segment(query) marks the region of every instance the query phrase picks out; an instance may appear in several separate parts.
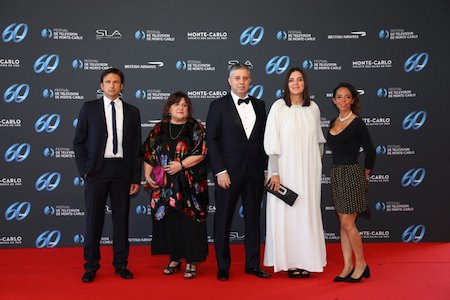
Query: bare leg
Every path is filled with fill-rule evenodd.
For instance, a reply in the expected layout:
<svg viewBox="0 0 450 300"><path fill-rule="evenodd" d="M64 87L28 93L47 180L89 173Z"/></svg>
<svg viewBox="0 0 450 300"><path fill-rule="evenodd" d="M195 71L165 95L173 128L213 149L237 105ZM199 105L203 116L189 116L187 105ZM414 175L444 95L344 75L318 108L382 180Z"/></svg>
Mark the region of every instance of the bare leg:
<svg viewBox="0 0 450 300"><path fill-rule="evenodd" d="M341 227L341 246L342 244L342 232L345 232L346 236L345 240L348 239L351 249L355 256L355 268L353 273L352 278L359 278L364 271L367 265L364 256L362 240L359 232L357 228L355 223L357 215L356 213L352 214L339 214L340 223ZM345 264L346 254L347 248L343 248L344 262ZM344 269L347 270L344 265ZM348 270L347 274L351 270Z"/></svg>

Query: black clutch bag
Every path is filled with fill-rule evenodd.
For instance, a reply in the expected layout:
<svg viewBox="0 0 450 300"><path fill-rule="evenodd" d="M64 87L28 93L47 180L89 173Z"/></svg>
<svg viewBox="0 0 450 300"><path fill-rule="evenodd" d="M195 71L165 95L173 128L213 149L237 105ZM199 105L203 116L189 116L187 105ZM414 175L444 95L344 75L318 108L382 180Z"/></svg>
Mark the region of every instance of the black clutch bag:
<svg viewBox="0 0 450 300"><path fill-rule="evenodd" d="M270 193L274 195L289 205L292 206L296 200L298 196L299 195L290 189L280 184L280 188L278 191L274 191L269 188L269 183L265 186L265 190Z"/></svg>

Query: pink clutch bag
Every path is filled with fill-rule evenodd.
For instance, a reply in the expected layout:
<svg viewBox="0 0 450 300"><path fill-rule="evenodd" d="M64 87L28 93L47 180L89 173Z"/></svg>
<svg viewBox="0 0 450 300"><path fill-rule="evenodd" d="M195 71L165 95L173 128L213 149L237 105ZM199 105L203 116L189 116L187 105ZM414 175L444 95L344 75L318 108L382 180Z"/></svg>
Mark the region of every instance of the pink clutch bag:
<svg viewBox="0 0 450 300"><path fill-rule="evenodd" d="M165 178L165 172L163 167L159 165L157 165L153 167L152 174L153 179L158 186L164 186L166 181Z"/></svg>

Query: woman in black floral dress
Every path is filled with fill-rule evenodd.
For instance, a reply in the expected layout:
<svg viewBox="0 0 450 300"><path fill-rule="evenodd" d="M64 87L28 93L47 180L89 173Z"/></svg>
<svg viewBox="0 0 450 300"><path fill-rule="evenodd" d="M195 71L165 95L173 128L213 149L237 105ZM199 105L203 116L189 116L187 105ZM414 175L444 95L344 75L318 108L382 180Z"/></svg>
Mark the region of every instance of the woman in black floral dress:
<svg viewBox="0 0 450 300"><path fill-rule="evenodd" d="M153 222L152 254L170 254L170 262L163 272L167 276L181 270L182 258L186 258L186 269L184 276L187 280L196 277L197 263L205 260L208 253L206 222L208 202L207 168L204 159L207 152L204 128L201 123L192 118L192 103L186 94L182 92L177 92L170 95L165 104L162 121L153 128L144 144L144 171L146 183L146 187L150 192L151 197L150 204L152 212Z"/></svg>

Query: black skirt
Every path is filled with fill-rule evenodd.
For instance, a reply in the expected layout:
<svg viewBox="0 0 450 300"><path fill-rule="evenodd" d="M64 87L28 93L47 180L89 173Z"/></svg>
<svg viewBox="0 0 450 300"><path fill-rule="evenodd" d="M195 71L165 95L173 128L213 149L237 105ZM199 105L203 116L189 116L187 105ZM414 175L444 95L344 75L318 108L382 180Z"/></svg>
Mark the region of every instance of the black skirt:
<svg viewBox="0 0 450 300"><path fill-rule="evenodd" d="M169 254L171 260L179 260L183 258L189 263L205 261L208 254L208 247L206 222L199 222L189 218L179 210L170 208L165 216L162 220L153 220L153 226L151 250L153 255L160 254Z"/></svg>

